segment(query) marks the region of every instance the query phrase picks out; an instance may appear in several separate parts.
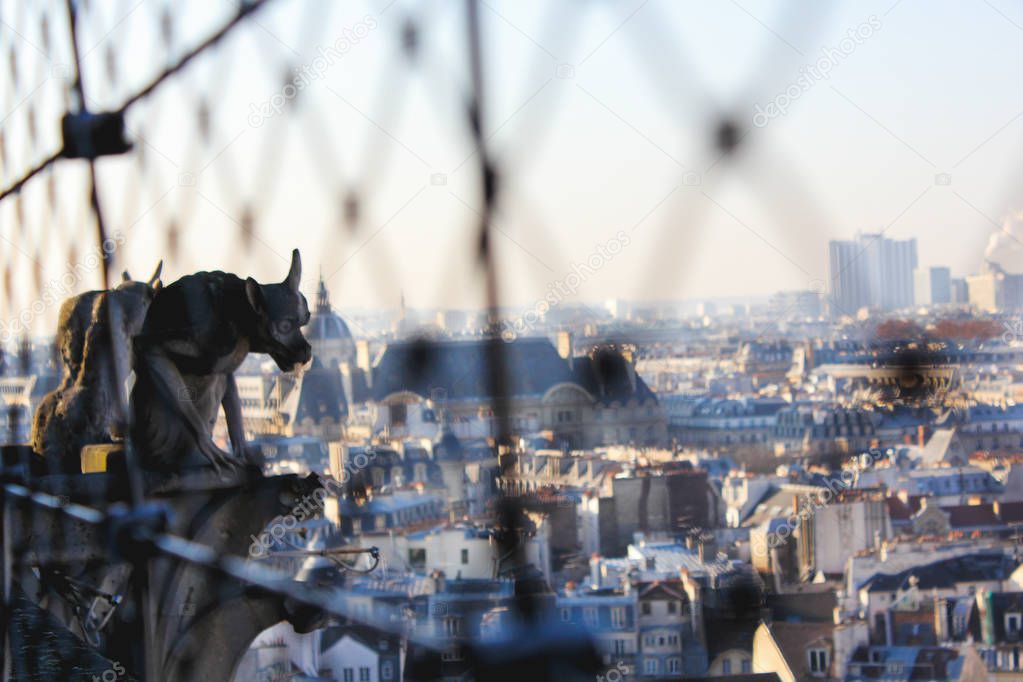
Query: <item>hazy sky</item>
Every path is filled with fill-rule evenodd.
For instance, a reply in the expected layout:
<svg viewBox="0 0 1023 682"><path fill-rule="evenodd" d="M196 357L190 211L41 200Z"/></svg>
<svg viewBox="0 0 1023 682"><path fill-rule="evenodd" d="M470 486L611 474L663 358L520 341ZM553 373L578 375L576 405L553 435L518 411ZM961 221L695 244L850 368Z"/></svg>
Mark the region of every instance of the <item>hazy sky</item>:
<svg viewBox="0 0 1023 682"><path fill-rule="evenodd" d="M922 265L949 265L958 276L978 269L991 233L1023 205L1015 180L1023 163L1023 90L1017 83L1023 56L1023 6L1004 0L888 0L884 2L648 1L613 2L486 0L482 6L487 94L487 131L503 177L497 241L506 299L528 305L623 232L629 244L591 271L572 296L581 300L695 298L823 286L827 240L869 230L918 239ZM309 280L322 268L338 307L396 306L401 290L411 306L472 306L482 303L482 283L472 259L478 194L476 168L463 122L466 82L463 2L328 3L311 0L275 0L246 28L128 113L145 158L103 160L99 176L110 225L127 231L118 262L143 272L164 255L169 279L199 268L223 268L266 279L283 277L289 248L302 248ZM93 3L86 20L86 85L95 107L113 106L167 63L166 51L155 40L162 2ZM83 245L81 169L67 163L55 175L60 192L58 216L37 208L45 196L45 178L25 189L25 229L20 228L10 205L0 206L0 232L29 255L8 252L19 278L32 272L36 257L49 277L65 269L68 253ZM22 97L39 81L38 110L51 106L61 81L25 64L18 88L3 84L9 180L33 153L13 143L24 130ZM176 2L175 54L221 23L232 3ZM43 39L10 1L0 3L0 38L30 59ZM731 115L743 135L737 156L723 160L711 144L717 114ZM280 98L289 70L305 67L307 83L286 111L254 121L253 112ZM410 15L420 22L420 59L410 65L399 52L402 23ZM343 229L340 206L352 191L362 199L356 231ZM238 238L246 206L255 218L255 238L243 249ZM754 114L789 91L786 113L754 120ZM210 103L210 138L200 136L197 111L202 100ZM342 47L327 68L316 67L317 48ZM167 225L179 225L178 252L167 252ZM116 84L106 83L109 51L118 65ZM25 303L17 291L4 314ZM51 122L42 119L41 154Z"/></svg>

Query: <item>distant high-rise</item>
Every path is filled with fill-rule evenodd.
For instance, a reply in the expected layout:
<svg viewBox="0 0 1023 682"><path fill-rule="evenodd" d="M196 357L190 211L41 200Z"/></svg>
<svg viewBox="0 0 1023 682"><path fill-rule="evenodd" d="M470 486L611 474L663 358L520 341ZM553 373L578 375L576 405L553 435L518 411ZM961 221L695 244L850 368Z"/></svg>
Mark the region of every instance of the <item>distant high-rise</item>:
<svg viewBox="0 0 1023 682"><path fill-rule="evenodd" d="M914 301L914 271L917 266L917 245L915 239L903 240L888 239L881 234L859 234L855 240L836 240L829 242L829 283L832 314L843 315L853 315L861 307L873 307L888 311L912 306Z"/></svg>
<svg viewBox="0 0 1023 682"><path fill-rule="evenodd" d="M697 304L697 316L702 317L709 316L713 316L717 314L717 307L715 303L711 301L705 301Z"/></svg>
<svg viewBox="0 0 1023 682"><path fill-rule="evenodd" d="M931 267L929 268L920 268L915 271L914 292L916 305L939 305L952 303L951 278L950 269L946 267Z"/></svg>
<svg viewBox="0 0 1023 682"><path fill-rule="evenodd" d="M956 304L964 304L969 303L968 286L967 282L965 278L952 278L950 281L950 302Z"/></svg>
<svg viewBox="0 0 1023 682"><path fill-rule="evenodd" d="M1016 274L1008 273L995 264L988 263L982 272L967 277L969 304L988 312L999 312L1023 310L1023 274Z"/></svg>
<svg viewBox="0 0 1023 682"><path fill-rule="evenodd" d="M614 319L628 319L631 315L631 308L628 302L620 299L609 299L605 301L605 307Z"/></svg>

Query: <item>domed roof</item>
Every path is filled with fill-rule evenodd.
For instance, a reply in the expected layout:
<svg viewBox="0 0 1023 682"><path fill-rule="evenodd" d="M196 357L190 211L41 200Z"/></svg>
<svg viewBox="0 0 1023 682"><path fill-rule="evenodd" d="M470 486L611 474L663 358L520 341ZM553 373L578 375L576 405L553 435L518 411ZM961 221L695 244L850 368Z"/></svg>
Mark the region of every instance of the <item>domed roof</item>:
<svg viewBox="0 0 1023 682"><path fill-rule="evenodd" d="M341 317L334 313L330 312L323 314L317 312L311 315L308 327L303 331L307 339L312 340L345 339L352 339L351 334L346 324Z"/></svg>
<svg viewBox="0 0 1023 682"><path fill-rule="evenodd" d="M352 336L347 325L342 318L331 309L328 292L321 278L318 287L316 307L307 326L303 331L306 338L311 341L328 340L352 340Z"/></svg>
<svg viewBox="0 0 1023 682"><path fill-rule="evenodd" d="M464 449L460 441L453 432L445 419L439 439L435 442L434 447L435 459L438 461L463 461L465 457Z"/></svg>

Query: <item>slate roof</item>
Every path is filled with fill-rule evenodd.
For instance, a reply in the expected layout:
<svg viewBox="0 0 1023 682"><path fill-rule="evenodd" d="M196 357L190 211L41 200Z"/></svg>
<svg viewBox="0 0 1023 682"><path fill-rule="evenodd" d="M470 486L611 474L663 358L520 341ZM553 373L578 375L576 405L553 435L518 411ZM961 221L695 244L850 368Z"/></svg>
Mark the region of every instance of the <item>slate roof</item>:
<svg viewBox="0 0 1023 682"><path fill-rule="evenodd" d="M806 653L807 649L815 645L833 647L831 639L835 627L833 623L820 622L806 623L784 622L775 622L767 627L786 662L797 679L810 674L808 657Z"/></svg>
<svg viewBox="0 0 1023 682"><path fill-rule="evenodd" d="M942 511L949 515L949 524L952 529L970 529L982 527L1002 526L1003 522L995 512L993 505L989 504L979 505L958 505L941 507Z"/></svg>
<svg viewBox="0 0 1023 682"><path fill-rule="evenodd" d="M727 562L709 558L705 561L700 559L696 552L674 542L665 542L661 543L650 543L643 545L630 545L628 559L646 562L640 569L663 573L670 573L676 575L684 569L694 575L713 574L727 571L731 568L731 564Z"/></svg>
<svg viewBox="0 0 1023 682"><path fill-rule="evenodd" d="M428 398L441 388L447 400L485 400L489 395L489 341L485 339L469 340L420 340L391 343L386 346L373 371L372 397L379 402L393 393L407 391ZM560 356L547 338L521 338L502 345L506 364L509 394L514 397L540 397L559 382L576 384L602 403L635 399L641 402L657 398L638 375L634 375L635 388L625 359L618 351L598 350L591 356L574 357L572 367Z"/></svg>
<svg viewBox="0 0 1023 682"><path fill-rule="evenodd" d="M579 356L574 358L572 371L575 381L597 399L600 404L608 404L615 402L624 403L632 399L642 403L648 400L656 400L654 393L637 374L629 372L628 362L619 352L608 349L599 349L590 356Z"/></svg>
<svg viewBox="0 0 1023 682"><path fill-rule="evenodd" d="M862 646L856 649L849 662L858 665L861 673L848 675L846 679L854 682L870 679L877 679L895 682L918 680L938 680L957 679L961 672L963 660L955 650L947 648L931 646L922 647L908 646L878 646L870 647ZM871 660L872 655L881 660Z"/></svg>
<svg viewBox="0 0 1023 682"><path fill-rule="evenodd" d="M293 422L299 423L307 417L317 421L330 417L338 424L349 414L340 372L337 368L325 367L318 358L314 358L311 368L302 374L297 413Z"/></svg>
<svg viewBox="0 0 1023 682"><path fill-rule="evenodd" d="M823 589L784 593L771 593L766 596L766 602L775 620L794 622L823 622L834 621L834 610L838 603L834 589L826 585L820 585Z"/></svg>
<svg viewBox="0 0 1023 682"><path fill-rule="evenodd" d="M720 654L732 649L739 649L752 653L754 635L760 621L754 619L730 620L708 618L705 622L708 657L711 661Z"/></svg>
<svg viewBox="0 0 1023 682"><path fill-rule="evenodd" d="M643 600L676 599L688 602L688 595L681 589L681 585L676 583L675 584L659 581L654 581L650 583L636 585L638 592L638 599Z"/></svg>
<svg viewBox="0 0 1023 682"><path fill-rule="evenodd" d="M435 458L439 461L463 461L465 458L465 451L458 437L448 428L444 428L440 437L434 445L434 450Z"/></svg>
<svg viewBox="0 0 1023 682"><path fill-rule="evenodd" d="M697 397L689 399L694 403L691 416L708 417L739 417L772 416L776 415L778 411L788 406L789 402L780 398L755 398L745 397L737 399Z"/></svg>
<svg viewBox="0 0 1023 682"><path fill-rule="evenodd" d="M363 369L356 367L350 368L351 386L351 394L350 399L353 404L362 404L372 399L373 394L368 385L366 375Z"/></svg>
<svg viewBox="0 0 1023 682"><path fill-rule="evenodd" d="M999 502L999 515L1002 521L1006 523L1023 523L1023 502Z"/></svg>
<svg viewBox="0 0 1023 682"><path fill-rule="evenodd" d="M1017 419L1023 419L1023 404L1017 404L1002 406L987 404L978 404L966 408L965 420L972 423L992 421L1001 421Z"/></svg>
<svg viewBox="0 0 1023 682"><path fill-rule="evenodd" d="M950 528L954 530L992 529L997 530L1009 524L1018 524L1023 523L1023 502L999 502L974 505L953 505L940 507L941 511L948 515ZM889 502L889 511L896 510L900 520L904 509L910 509L895 498L888 499L896 499L896 503ZM893 521L897 520L896 515L892 514Z"/></svg>
<svg viewBox="0 0 1023 682"><path fill-rule="evenodd" d="M456 341L414 340L387 344L373 371L373 398L379 401L396 392L408 391L429 399L438 388L445 390L447 400L476 400L486 398L490 392L488 376L488 340ZM508 384L507 391L514 396L541 396L550 388L558 383L571 381L573 377L566 361L560 357L548 339L518 339L504 345Z"/></svg>
<svg viewBox="0 0 1023 682"><path fill-rule="evenodd" d="M1002 553L985 552L976 554L953 557L928 564L911 568L895 574L875 574L862 585L870 592L894 592L909 585L909 576L915 576L918 580L917 586L920 591L941 588L952 588L956 583L1007 579L1017 566L1015 560Z"/></svg>

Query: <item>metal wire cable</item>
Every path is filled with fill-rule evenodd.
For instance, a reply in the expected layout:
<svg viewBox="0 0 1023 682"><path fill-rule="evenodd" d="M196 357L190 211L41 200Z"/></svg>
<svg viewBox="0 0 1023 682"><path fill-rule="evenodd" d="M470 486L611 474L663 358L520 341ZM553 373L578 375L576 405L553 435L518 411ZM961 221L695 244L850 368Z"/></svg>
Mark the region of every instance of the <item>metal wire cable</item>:
<svg viewBox="0 0 1023 682"><path fill-rule="evenodd" d="M464 112L473 152L471 159L478 177L477 188L482 204L473 233L477 245L476 256L483 272L487 311L492 324L499 319L504 298L499 285L499 265L494 246L496 230L494 221L501 204L502 185L512 163L499 164L488 136L487 68L481 30L481 3L477 0L465 0L466 29L465 40L470 79ZM343 606L343 590L326 595L306 586L294 584L288 577L238 557L222 556L209 547L165 533L134 538L135 547L150 558L167 558L206 569L216 574L376 628L435 651L445 649L437 641L389 621L362 617ZM13 548L10 535L11 507L60 515L63 520L78 520L109 532L111 519L101 508L69 504L43 492L9 483L0 489L0 502L3 506L3 582L5 605L9 605ZM178 74L249 22L269 0L244 1L231 18L122 100L110 113L121 114L159 93ZM510 445L512 429L510 424L507 346L494 332L486 341L486 385L497 427L495 447L500 458L502 476L513 476L516 463ZM501 531L498 565L523 553L523 506L515 495L501 494L498 521ZM77 109L86 110L86 93L81 74L81 54L76 37L75 0L67 0L75 74L70 88L77 100ZM66 153L62 148L22 173L19 179L0 192L0 202L21 192L25 185L61 160ZM96 225L98 243L101 247L108 234L99 194L94 159L89 159L89 209ZM349 183L357 190L367 191L367 186L380 178L385 156L370 154L366 175ZM152 621L154 611L144 578L145 562L139 562L134 579L139 603ZM138 509L144 501L137 463L129 452L127 465L130 474L132 502ZM345 196L345 210L353 213L351 224L361 224L359 195ZM380 101L388 120L401 106L388 92L381 91ZM267 164L256 183L258 192L270 187L276 164ZM516 586L515 607L526 616L531 615L532 604ZM654 47L637 40L636 51L652 63L662 57L653 53ZM159 679L158 663L147 656L147 679ZM102 263L104 285L111 286L110 260L105 254ZM672 78L687 85L692 72L675 68ZM255 229L243 219L239 226L247 245ZM707 209L706 201L686 214L699 219ZM385 263L377 267L387 276L397 270ZM308 550L338 563L329 551ZM153 650L153 641L147 636L144 654ZM564 43L575 44L576 26ZM167 228L168 241L177 238L177 231ZM673 272L674 268L650 268L650 272ZM318 141L310 137L311 151L315 153ZM510 152L523 151L526 146L511 146ZM0 628L8 628L9 622L0 618ZM122 386L124 377L115 377L115 385ZM675 258L666 248L661 257ZM329 129L329 120L318 128ZM762 69L771 70L767 59ZM9 651L4 664L10 667ZM670 72L674 68L660 64Z"/></svg>

